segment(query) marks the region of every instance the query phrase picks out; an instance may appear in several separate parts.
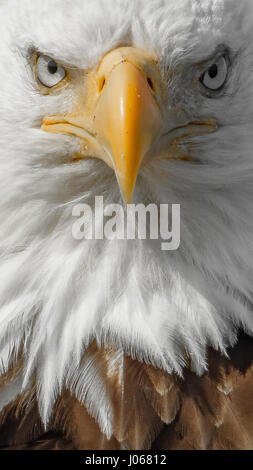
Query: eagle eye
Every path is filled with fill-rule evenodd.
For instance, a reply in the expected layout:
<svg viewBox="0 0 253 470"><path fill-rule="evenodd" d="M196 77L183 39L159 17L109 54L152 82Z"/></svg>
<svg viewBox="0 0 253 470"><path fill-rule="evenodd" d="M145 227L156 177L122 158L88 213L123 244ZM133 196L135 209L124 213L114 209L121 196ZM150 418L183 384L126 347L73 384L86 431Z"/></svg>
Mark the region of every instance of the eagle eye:
<svg viewBox="0 0 253 470"><path fill-rule="evenodd" d="M66 76L66 72L63 66L59 65L56 61L48 56L44 55L40 55L37 60L36 71L37 77L41 84L49 88L53 87L60 83Z"/></svg>
<svg viewBox="0 0 253 470"><path fill-rule="evenodd" d="M225 56L221 56L215 63L211 64L208 68L202 75L200 79L200 81L204 86L206 88L209 90L216 91L220 90L224 85L226 81L228 74L228 62Z"/></svg>

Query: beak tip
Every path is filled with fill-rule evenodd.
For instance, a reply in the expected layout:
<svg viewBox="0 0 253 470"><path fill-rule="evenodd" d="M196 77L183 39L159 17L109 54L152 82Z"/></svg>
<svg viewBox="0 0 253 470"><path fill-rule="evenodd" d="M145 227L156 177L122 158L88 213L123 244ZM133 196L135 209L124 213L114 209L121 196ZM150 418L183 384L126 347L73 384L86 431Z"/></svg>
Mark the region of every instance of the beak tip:
<svg viewBox="0 0 253 470"><path fill-rule="evenodd" d="M121 181L118 179L119 186L123 201L124 201L125 205L131 204L135 187L135 184L123 184L123 181Z"/></svg>
<svg viewBox="0 0 253 470"><path fill-rule="evenodd" d="M125 204L126 205L130 204L132 200L135 187L136 180L136 176L132 178L132 175L127 177L119 171L114 162L113 166L114 170L120 191L122 199Z"/></svg>
<svg viewBox="0 0 253 470"><path fill-rule="evenodd" d="M126 206L131 203L132 199L132 193L130 194L126 194L122 192L121 191L122 197L122 198Z"/></svg>

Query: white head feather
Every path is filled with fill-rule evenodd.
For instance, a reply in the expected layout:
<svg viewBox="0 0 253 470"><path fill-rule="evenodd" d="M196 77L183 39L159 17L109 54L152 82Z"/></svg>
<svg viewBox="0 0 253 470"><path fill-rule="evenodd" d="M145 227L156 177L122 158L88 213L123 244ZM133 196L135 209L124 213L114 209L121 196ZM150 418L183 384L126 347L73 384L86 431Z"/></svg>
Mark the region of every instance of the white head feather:
<svg viewBox="0 0 253 470"><path fill-rule="evenodd" d="M95 338L99 344L113 345L139 359L148 361L168 371L182 372L186 350L191 357L193 369L202 374L206 367L206 346L224 351L235 342L238 328L253 334L252 291L253 218L252 213L253 189L253 13L251 1L223 0L158 0L130 2L126 0L75 0L2 0L0 4L0 211L1 221L0 244L1 253L0 276L0 358L3 372L10 367L10 362L22 351L24 366L18 384L0 403L1 407L28 384L35 373L37 383L39 404L43 420L47 422L56 397L64 386L79 382L75 391L81 400L86 399L91 411L110 436L109 418L110 408L102 386L98 411L96 407L91 365L79 364L88 344ZM211 116L217 119L219 129L215 134L189 139L196 162L155 160L141 171L136 184L135 200L144 203L181 203L181 246L177 252L161 252L159 242L142 240L130 241L75 241L72 236L72 208L76 200L92 204L95 195L104 195L105 202L120 202L120 194L114 173L104 163L88 159L72 165L71 159L78 146L75 138L59 135L48 135L39 128L44 115L61 111L68 107L71 97L67 90L58 96L39 95L29 62L29 50L33 47L44 53L84 69L95 65L108 50L123 44L137 46L156 52L163 77L168 81L170 105L182 106L196 116ZM232 65L226 92L213 100L205 96L193 84L191 71L195 64L211 56L219 45L225 45L231 53ZM176 64L181 72L169 83L169 69Z"/></svg>

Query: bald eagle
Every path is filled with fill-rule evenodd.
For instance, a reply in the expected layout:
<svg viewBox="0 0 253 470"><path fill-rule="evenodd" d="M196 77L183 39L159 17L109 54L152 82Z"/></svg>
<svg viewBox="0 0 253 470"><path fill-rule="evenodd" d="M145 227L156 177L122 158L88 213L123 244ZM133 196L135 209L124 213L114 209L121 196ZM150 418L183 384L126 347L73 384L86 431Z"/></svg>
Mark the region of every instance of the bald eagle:
<svg viewBox="0 0 253 470"><path fill-rule="evenodd" d="M251 397L253 390L253 287L253 12L251 0L74 0L0 0L0 219L0 448L12 449L253 449L253 415ZM176 251L162 251L159 239L74 239L72 231L73 209L79 202L94 208L95 196L102 196L105 204L119 204L124 212L129 204L178 204L181 208L181 243ZM83 232L90 229L84 213Z"/></svg>

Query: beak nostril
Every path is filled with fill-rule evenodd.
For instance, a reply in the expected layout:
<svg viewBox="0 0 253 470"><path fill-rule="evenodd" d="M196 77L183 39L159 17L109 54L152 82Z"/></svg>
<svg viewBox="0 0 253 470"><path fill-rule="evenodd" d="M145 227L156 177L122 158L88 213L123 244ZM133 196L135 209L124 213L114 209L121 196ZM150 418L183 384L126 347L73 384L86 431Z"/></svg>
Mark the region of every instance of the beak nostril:
<svg viewBox="0 0 253 470"><path fill-rule="evenodd" d="M105 77L102 77L99 83L99 91L100 93L103 89L105 85L106 79L105 81Z"/></svg>
<svg viewBox="0 0 253 470"><path fill-rule="evenodd" d="M150 77L147 77L147 82L152 91L155 92L155 87L153 81Z"/></svg>

